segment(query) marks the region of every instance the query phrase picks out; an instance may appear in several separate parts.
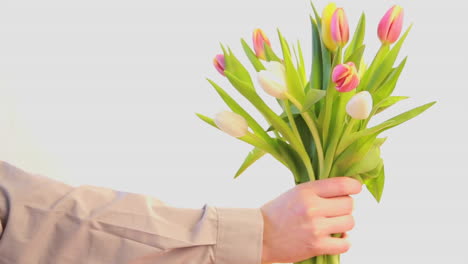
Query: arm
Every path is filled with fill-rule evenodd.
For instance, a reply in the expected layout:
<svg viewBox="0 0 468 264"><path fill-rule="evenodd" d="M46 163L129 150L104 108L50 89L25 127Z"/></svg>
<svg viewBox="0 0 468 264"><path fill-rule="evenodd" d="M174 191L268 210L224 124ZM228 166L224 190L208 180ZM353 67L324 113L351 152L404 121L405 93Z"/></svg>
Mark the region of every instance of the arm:
<svg viewBox="0 0 468 264"><path fill-rule="evenodd" d="M0 263L88 263L92 264L109 263L118 264L122 263L142 264L147 263L196 264L260 264L262 255L263 217L260 209L234 208L222 208L205 205L202 209L186 209L169 207L159 200L146 196L98 187L88 186L73 187L43 176L26 172L5 162L0 162Z"/></svg>

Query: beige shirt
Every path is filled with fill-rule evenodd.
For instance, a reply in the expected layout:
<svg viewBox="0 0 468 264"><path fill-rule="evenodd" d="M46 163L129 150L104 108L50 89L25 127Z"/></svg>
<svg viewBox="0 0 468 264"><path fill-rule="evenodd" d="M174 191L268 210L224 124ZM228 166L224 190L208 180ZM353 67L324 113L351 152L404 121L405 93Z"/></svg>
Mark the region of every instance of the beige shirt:
<svg viewBox="0 0 468 264"><path fill-rule="evenodd" d="M0 264L128 264L159 263L178 264L260 264L263 232L263 219L260 209L240 208L222 208L205 205L202 209L186 209L170 207L157 199L137 194L90 186L73 187L41 175L27 172L0 160Z"/></svg>

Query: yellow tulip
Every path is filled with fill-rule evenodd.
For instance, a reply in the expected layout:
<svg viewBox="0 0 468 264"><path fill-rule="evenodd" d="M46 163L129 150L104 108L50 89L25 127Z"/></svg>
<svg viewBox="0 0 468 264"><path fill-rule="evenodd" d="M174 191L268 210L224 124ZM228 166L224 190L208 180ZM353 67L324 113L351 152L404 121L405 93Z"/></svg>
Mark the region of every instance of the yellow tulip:
<svg viewBox="0 0 468 264"><path fill-rule="evenodd" d="M322 26L322 40L325 45L330 51L334 51L337 49L337 45L333 39L331 29L331 24L333 15L335 12L337 8L335 3L330 3L325 7L323 11L321 20Z"/></svg>

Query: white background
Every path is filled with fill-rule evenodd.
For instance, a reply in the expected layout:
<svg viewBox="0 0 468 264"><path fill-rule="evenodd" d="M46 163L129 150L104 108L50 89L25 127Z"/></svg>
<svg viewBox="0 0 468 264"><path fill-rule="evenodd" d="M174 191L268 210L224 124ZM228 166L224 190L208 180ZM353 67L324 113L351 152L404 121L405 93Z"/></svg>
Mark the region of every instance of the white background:
<svg viewBox="0 0 468 264"><path fill-rule="evenodd" d="M227 45L246 62L238 39L245 38L250 44L252 29L262 27L270 37L275 50L280 52L275 30L278 26L289 41L302 41L306 57L310 62L310 29L308 16L311 12L308 1L238 0L160 1L138 0L83 0L79 1L49 0L0 0L0 158L26 170L43 174L74 185L90 184L155 196L173 206L198 208L205 204L230 207L258 207L294 186L293 179L286 169L268 157L261 160L237 180L231 178L250 147L206 125L196 118L195 111L210 115L226 108L204 78L213 78L230 91L234 91L212 67L212 56L220 52L219 43ZM342 257L342 263L468 263L466 255L468 220L466 159L467 155L466 56L466 11L453 0L440 1L398 1L405 9L405 27L414 21L414 26L401 53L410 57L394 94L411 96L410 100L400 103L375 122L430 101L437 100L437 104L421 116L387 132L389 138L382 149L387 173L386 189L381 203L377 204L366 190L356 198L356 229L349 234L354 248ZM395 1L356 1L337 1L338 6L344 6L353 30L362 10L368 14L366 60L372 57L379 45L375 30L379 19ZM327 2L315 1L320 11Z"/></svg>

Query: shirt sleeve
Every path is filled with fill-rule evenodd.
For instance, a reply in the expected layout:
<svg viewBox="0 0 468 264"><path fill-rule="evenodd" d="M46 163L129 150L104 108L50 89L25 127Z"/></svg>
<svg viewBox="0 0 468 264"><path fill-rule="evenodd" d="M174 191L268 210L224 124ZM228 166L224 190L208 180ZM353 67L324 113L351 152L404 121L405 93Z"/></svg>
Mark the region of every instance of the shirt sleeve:
<svg viewBox="0 0 468 264"><path fill-rule="evenodd" d="M200 209L177 208L168 206L158 199L138 194L124 192L88 185L74 187L38 174L29 173L5 162L0 161L0 264L23 264L42 263L99 264L103 263L124 264L168 263L173 264L260 264L263 233L263 218L259 208L224 208L205 205Z"/></svg>

